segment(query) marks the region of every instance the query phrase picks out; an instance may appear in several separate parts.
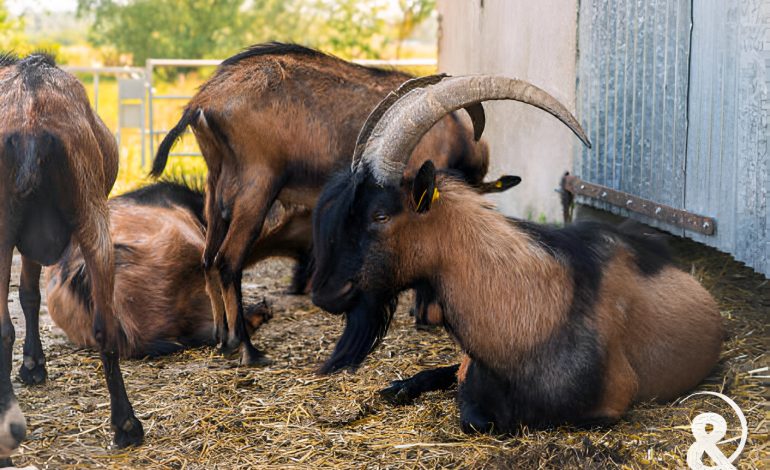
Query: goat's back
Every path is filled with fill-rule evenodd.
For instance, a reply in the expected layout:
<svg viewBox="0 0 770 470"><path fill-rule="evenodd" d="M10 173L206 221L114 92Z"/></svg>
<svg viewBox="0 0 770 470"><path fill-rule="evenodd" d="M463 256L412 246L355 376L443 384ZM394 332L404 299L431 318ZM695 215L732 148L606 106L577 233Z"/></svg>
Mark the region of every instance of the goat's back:
<svg viewBox="0 0 770 470"><path fill-rule="evenodd" d="M207 81L189 103L187 110L201 110L191 124L202 147L220 149L216 152L205 152L210 169L229 165L226 154L233 152L239 164L254 158L274 169L297 170L308 178L302 184L321 187L330 172L349 164L358 133L369 114L386 95L411 77L404 73L361 66L301 46L272 43L255 46L224 62L212 78ZM460 170L471 184L479 183L488 170L487 146L473 141L471 127L453 113L441 120L423 139L415 151L407 173L414 173L425 160L433 159L438 168L449 167ZM211 161L212 157L223 161Z"/></svg>
<svg viewBox="0 0 770 470"><path fill-rule="evenodd" d="M715 299L694 277L677 268L670 258L667 248L655 237L616 232L612 231L611 254L603 265L601 285L597 297L596 314L597 328L605 344L613 344L623 349L631 366L638 377L638 389L636 399L640 401L655 399L667 402L694 387L711 371L718 360L723 337L722 320Z"/></svg>

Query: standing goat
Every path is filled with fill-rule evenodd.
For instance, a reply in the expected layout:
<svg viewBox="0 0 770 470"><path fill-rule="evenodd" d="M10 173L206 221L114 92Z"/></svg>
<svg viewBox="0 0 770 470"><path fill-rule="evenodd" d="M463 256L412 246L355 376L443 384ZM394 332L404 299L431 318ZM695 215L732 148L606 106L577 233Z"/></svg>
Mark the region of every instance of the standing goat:
<svg viewBox="0 0 770 470"><path fill-rule="evenodd" d="M15 335L8 308L9 281L14 247L22 254L22 269L19 293L20 301L26 320L26 333L20 377L25 384L41 384L46 378L45 359L39 335L38 318L40 303L39 281L41 266L55 263L73 238L81 245L90 278L94 280L92 300L94 307L93 330L101 351L101 358L111 399L111 420L117 446L140 444L143 439L142 425L136 418L126 393L120 370L113 307L113 251L110 239L106 198L117 176L118 154L115 140L104 124L91 109L84 89L76 78L56 67L52 57L35 53L23 59L7 55L0 57L0 210L0 315L2 343L0 366L0 456L7 456L25 437L25 422L16 402L10 382L12 351Z"/></svg>
<svg viewBox="0 0 770 470"><path fill-rule="evenodd" d="M213 344L214 325L201 262L205 241L205 228L203 216L204 193L179 182L164 181L119 196L109 201L111 237L115 248L115 285L114 308L120 334L120 356L137 358L167 354L185 348ZM77 346L94 348L98 346L91 329L91 284L81 250L73 243L57 264L46 270L48 310L52 319ZM247 310L247 325L254 329L269 316L268 310L260 307Z"/></svg>
<svg viewBox="0 0 770 470"><path fill-rule="evenodd" d="M418 284L431 286L443 311L443 323L467 356L462 365L423 372L410 379L396 382L382 394L403 403L428 390L445 388L459 379L458 397L463 430L514 432L519 425L544 426L562 423L611 422L623 415L632 402L643 400L670 400L698 384L718 361L722 335L721 319L714 298L689 275L675 268L657 242L591 222L558 229L505 218L462 182L437 172L431 161L425 162L414 178L404 178L401 173L417 140L441 117L455 109L488 100L512 99L536 106L558 117L588 146L588 139L573 116L553 98L527 82L500 77L477 76L446 78L433 85L415 87L366 124L373 131L361 134L351 172L334 179L323 191L314 215L314 244L317 266L313 284L313 301L324 309L368 314L357 307L363 302L373 307L365 320L379 335L387 326L389 304L400 291Z"/></svg>
<svg viewBox="0 0 770 470"><path fill-rule="evenodd" d="M172 146L188 125L192 128L208 167L206 214L208 226L204 263L207 286L217 324L217 336L226 350L243 343L242 362L246 364L262 363L264 355L251 344L244 330L241 284L243 268L271 254L260 235L266 216L275 202L280 201L286 209L298 206L313 207L329 175L349 164L358 131L369 113L385 95L410 77L406 74L359 66L298 45L271 43L254 46L224 61L213 77L206 82L186 106L181 119L160 144L152 172L156 177L162 173ZM474 132L463 124L455 114L448 114L415 147L414 164L406 173L413 175L426 158L432 158L438 167L456 169L467 182L483 191L499 191L507 189L509 179L501 179L495 184L481 182L488 169L487 144L475 142ZM483 109L478 105L467 108L479 135L484 124ZM312 232L309 228L303 258L308 259ZM307 283L295 277L294 288L301 291Z"/></svg>

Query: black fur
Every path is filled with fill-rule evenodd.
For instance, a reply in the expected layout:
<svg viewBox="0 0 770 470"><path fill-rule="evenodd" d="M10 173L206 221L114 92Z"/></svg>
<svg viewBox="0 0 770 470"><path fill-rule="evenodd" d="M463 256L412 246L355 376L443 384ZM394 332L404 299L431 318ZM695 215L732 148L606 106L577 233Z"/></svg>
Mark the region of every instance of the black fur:
<svg viewBox="0 0 770 470"><path fill-rule="evenodd" d="M342 62L343 60L317 50L296 44L290 43L274 42L263 43L250 46L239 53L223 61L220 66L222 69L236 64L245 59L259 56L270 55L288 55L290 54L309 57L320 58L332 58ZM384 75L394 72L374 67L368 67L355 65L376 75Z"/></svg>
<svg viewBox="0 0 770 470"><path fill-rule="evenodd" d="M463 152L458 154L454 160L448 163L448 167L456 170L461 179L468 183L469 185L474 186L481 184L486 173L486 169L475 164L467 157L473 152L471 140L463 139L457 139L463 146ZM464 127L459 118L458 113L454 112L447 115L459 126Z"/></svg>
<svg viewBox="0 0 770 470"><path fill-rule="evenodd" d="M313 213L313 256L316 268L313 277L313 285L314 303L318 304L317 291L330 282L334 282L333 276L335 272L342 269L336 262L344 263L345 260L335 257L335 250L338 242L347 238L347 220L352 210L352 204L356 189L354 185L350 184L351 171L345 170L332 176L320 195ZM338 309L330 309L328 305L323 308L336 313L344 312L348 306L342 306Z"/></svg>
<svg viewBox="0 0 770 470"><path fill-rule="evenodd" d="M528 353L526 359L519 361L505 377L477 361L473 361L463 382L458 391L458 399L461 410L461 419L464 430L490 431L490 423L494 423L494 431L502 433L515 432L521 424L533 427L541 427L577 421L586 410L594 408L600 401L604 374L604 353L586 317L571 317L566 324L558 329L543 343Z"/></svg>
<svg viewBox="0 0 770 470"><path fill-rule="evenodd" d="M0 67L12 66L18 63L19 59L17 55L12 52L0 52Z"/></svg>
<svg viewBox="0 0 770 470"><path fill-rule="evenodd" d="M56 68L55 58L51 55L47 53L34 53L18 61L16 65L21 75L24 85L31 90L35 90L42 86L49 77L50 72L49 68Z"/></svg>
<svg viewBox="0 0 770 470"><path fill-rule="evenodd" d="M143 354L132 356L135 358L154 358L174 353L185 349L185 345L175 341L160 339L155 339L143 345Z"/></svg>
<svg viewBox="0 0 770 470"><path fill-rule="evenodd" d="M92 304L91 285L85 264L86 263L80 263L75 270L70 280L70 290L78 299L88 312L92 312Z"/></svg>
<svg viewBox="0 0 770 470"><path fill-rule="evenodd" d="M337 342L333 353L319 369L319 373L328 374L347 369L356 370L364 360L380 343L388 329L397 305L397 299L383 302L371 301L364 297L359 300L358 304L345 315L345 325L344 330Z"/></svg>
<svg viewBox="0 0 770 470"><path fill-rule="evenodd" d="M140 205L148 206L169 208L173 206L177 206L185 208L195 215L199 222L205 226L204 207L204 194L203 190L194 186L183 180L178 181L166 180L120 195L115 199L120 199L133 201Z"/></svg>
<svg viewBox="0 0 770 470"><path fill-rule="evenodd" d="M3 157L11 168L10 178L14 205L13 212L18 220L16 245L22 254L42 265L51 265L59 259L70 241L73 228L73 218L72 203L68 186L70 171L64 147L59 137L44 131L37 135L14 133L8 136L3 143L4 147Z"/></svg>
<svg viewBox="0 0 770 470"><path fill-rule="evenodd" d="M263 43L250 46L239 53L224 60L221 64L222 68L234 65L243 60L249 58L266 55L285 55L290 54L307 56L312 57L325 57L326 54L316 50L296 44L290 43L284 43L273 41L274 42Z"/></svg>
<svg viewBox="0 0 770 470"><path fill-rule="evenodd" d="M323 297L326 290L337 292L349 280L347 276L358 274L362 261L361 255L369 251L368 244L371 239L367 228L373 215L364 210L375 206L391 214L402 211L401 198L375 190L376 183L368 179L352 183L350 171L346 170L333 176L321 194L313 214L315 272L313 278L313 302L330 312L337 313L347 312L345 329L328 361L321 368L322 374L345 368L355 368L375 349L387 332L396 305L398 292L390 287L394 284L387 278L367 279L371 292L360 292L356 286L344 299ZM370 255L373 263L386 267L391 263L387 258L375 259L376 253ZM359 240L355 251L350 251L348 240Z"/></svg>
<svg viewBox="0 0 770 470"><path fill-rule="evenodd" d="M74 272L70 279L70 262L73 252L71 244L63 255L60 261L61 269L59 283L65 283L69 277L69 289L90 314L92 310L92 296L91 285L87 268L84 261L80 259L78 264L74 267ZM133 251L132 246L117 243L113 245L114 247L114 261L116 268L126 265L125 257Z"/></svg>
<svg viewBox="0 0 770 470"><path fill-rule="evenodd" d="M673 262L669 248L660 238L630 232L600 222L584 221L559 228L512 219L512 223L525 232L544 247L554 256L567 260L575 277L576 287L584 283L593 290L598 289L602 267L612 253L613 248L610 244L609 240L622 244L632 252L637 268L644 276L654 276ZM578 280L578 276L587 278Z"/></svg>
<svg viewBox="0 0 770 470"><path fill-rule="evenodd" d="M456 365L441 367L422 371L407 379L393 381L388 388L379 391L380 395L386 400L393 404L401 405L408 404L425 392L434 391L445 390L450 388L457 383L457 373L460 365Z"/></svg>
<svg viewBox="0 0 770 470"><path fill-rule="evenodd" d="M165 168L172 147L185 131L193 119L197 117L198 110L185 108L179 121L167 134L159 145L150 175L154 177L160 176Z"/></svg>

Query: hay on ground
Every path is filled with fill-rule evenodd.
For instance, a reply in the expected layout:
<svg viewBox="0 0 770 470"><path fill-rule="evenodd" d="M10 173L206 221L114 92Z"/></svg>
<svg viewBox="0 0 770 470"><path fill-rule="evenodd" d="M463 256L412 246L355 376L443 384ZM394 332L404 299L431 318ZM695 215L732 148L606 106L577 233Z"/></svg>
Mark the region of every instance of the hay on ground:
<svg viewBox="0 0 770 470"><path fill-rule="evenodd" d="M694 399L678 404L637 406L618 424L610 428L586 430L567 428L544 431L523 430L520 436L508 439L463 435L458 424L458 412L452 391L428 393L410 406L394 407L381 402L376 392L393 379L404 377L428 367L456 362L459 352L442 331L416 331L403 300L388 337L358 373L319 377L313 371L330 352L342 326L341 319L318 311L307 297L293 297L282 294L289 282L290 265L273 259L256 267L245 275L244 293L253 302L267 296L275 308L275 318L255 334L256 341L268 351L274 365L258 369L238 367L236 358L224 359L212 349L190 350L159 359L123 361L123 370L129 394L146 431L146 444L139 448L121 450L109 448L112 436L109 425L109 403L97 354L72 348L43 312L42 333L49 366L49 382L40 387L21 387L15 378L16 391L28 420L29 436L13 460L20 466L32 464L42 468L176 468L180 469L324 467L335 468L638 468L686 468L686 453L693 441L689 422L698 413L715 409L727 418L732 438L738 422L715 401ZM699 390L718 390L734 398L747 416L750 436L737 467L757 469L768 462L768 316L770 296L768 281L737 263L728 256L685 240L675 244L682 266L693 272L719 300L729 334L719 366ZM15 283L11 305L17 328L15 371L20 361L23 325ZM736 442L721 446L725 453L731 452Z"/></svg>

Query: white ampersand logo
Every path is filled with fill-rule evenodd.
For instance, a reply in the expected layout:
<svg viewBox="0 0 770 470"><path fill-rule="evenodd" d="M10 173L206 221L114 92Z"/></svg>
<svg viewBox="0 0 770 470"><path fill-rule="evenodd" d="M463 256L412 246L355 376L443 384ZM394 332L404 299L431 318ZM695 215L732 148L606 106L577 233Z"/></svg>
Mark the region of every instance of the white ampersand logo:
<svg viewBox="0 0 770 470"><path fill-rule="evenodd" d="M693 470L736 470L732 464L741 453L745 445L748 435L747 421L742 411L733 400L722 394L714 392L699 392L684 398L681 403L696 395L709 395L717 397L723 400L732 408L741 423L741 435L739 444L735 451L727 458L718 446L727 431L727 424L724 418L719 414L710 412L700 414L693 419L691 426L695 441L688 450L687 457L687 464ZM703 463L704 454L709 456L716 466L709 466ZM711 431L707 430L707 425L711 425Z"/></svg>

